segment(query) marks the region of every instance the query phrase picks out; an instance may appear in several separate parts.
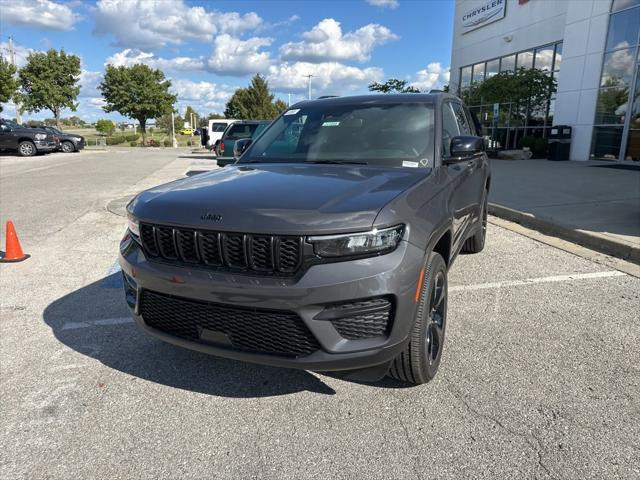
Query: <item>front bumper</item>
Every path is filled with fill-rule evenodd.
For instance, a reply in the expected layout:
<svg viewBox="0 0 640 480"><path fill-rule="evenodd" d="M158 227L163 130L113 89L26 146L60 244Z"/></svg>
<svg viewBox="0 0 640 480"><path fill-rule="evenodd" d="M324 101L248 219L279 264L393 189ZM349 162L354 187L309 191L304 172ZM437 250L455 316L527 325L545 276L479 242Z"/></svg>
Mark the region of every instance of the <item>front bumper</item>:
<svg viewBox="0 0 640 480"><path fill-rule="evenodd" d="M125 238L121 249L120 262L123 270L136 284L134 298L129 300L133 316L139 326L148 333L173 344L222 357L268 365L322 371L355 370L381 365L391 361L404 347L413 324L416 306L415 292L425 253L404 240L393 253L381 256L336 263L314 265L297 278L261 276L241 273L211 271L198 267L180 267L147 260L138 244ZM143 289L161 294L234 307L293 312L298 315L321 347L309 355L295 357L249 352L202 341L187 340L150 327L139 313L139 300ZM394 307L393 323L387 334L371 338L350 340L341 336L331 322L316 317L329 304L366 299L380 296L392 298Z"/></svg>

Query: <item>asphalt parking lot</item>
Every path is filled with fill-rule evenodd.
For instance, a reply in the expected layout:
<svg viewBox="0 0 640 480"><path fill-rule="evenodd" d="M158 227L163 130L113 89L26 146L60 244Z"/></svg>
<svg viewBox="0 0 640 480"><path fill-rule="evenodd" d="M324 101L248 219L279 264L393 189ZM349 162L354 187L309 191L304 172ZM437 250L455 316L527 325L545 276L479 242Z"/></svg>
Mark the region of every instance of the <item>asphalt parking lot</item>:
<svg viewBox="0 0 640 480"><path fill-rule="evenodd" d="M140 333L127 315L115 261L125 222L114 206L140 189L181 176L188 170L208 169L212 163L184 151L123 149L105 153L89 152L23 159L0 157L0 209L2 221L13 218L24 248L33 257L20 264L0 265L0 396L1 400L0 469L1 478L368 478L640 478L640 279L599 261L569 253L496 224L490 225L487 247L482 254L460 256L451 270L447 336L441 370L431 384L410 388L389 379L372 385L344 381L338 376L264 367L216 358L165 344Z"/></svg>

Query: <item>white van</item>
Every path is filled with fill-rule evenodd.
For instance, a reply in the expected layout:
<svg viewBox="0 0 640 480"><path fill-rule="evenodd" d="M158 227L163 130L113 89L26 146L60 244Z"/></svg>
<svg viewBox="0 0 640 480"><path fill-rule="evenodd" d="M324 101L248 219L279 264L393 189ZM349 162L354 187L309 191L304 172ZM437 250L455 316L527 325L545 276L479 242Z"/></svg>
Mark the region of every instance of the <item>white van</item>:
<svg viewBox="0 0 640 480"><path fill-rule="evenodd" d="M221 138L225 130L229 124L239 121L234 119L210 119L208 123L208 131L207 146L211 149Z"/></svg>

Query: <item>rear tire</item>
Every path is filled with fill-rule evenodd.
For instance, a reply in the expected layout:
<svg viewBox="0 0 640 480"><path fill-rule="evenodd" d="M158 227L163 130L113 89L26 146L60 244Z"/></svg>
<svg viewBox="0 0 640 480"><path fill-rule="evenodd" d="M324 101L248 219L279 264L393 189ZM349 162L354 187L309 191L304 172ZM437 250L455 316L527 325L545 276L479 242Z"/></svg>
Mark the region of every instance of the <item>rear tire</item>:
<svg viewBox="0 0 640 480"><path fill-rule="evenodd" d="M446 326L447 302L447 267L443 258L440 254L433 252L429 256L425 264L422 288L413 327L410 334L410 340L403 351L393 360L389 371L389 375L399 380L416 385L426 383L433 379L438 371L443 349Z"/></svg>
<svg viewBox="0 0 640 480"><path fill-rule="evenodd" d="M23 157L27 157L34 156L37 152L37 150L34 143L30 141L26 140L19 143L18 148L18 154Z"/></svg>
<svg viewBox="0 0 640 480"><path fill-rule="evenodd" d="M465 253L480 253L484 248L486 239L487 225L488 197L488 191L485 191L481 214L481 225L474 235L468 238L463 245L462 250Z"/></svg>

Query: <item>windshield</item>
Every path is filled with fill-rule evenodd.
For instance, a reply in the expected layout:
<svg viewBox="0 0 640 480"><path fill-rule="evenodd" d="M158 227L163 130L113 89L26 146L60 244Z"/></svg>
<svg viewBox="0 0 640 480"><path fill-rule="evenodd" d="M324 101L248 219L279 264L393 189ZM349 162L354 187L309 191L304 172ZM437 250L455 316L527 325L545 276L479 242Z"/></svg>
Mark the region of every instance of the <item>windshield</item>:
<svg viewBox="0 0 640 480"><path fill-rule="evenodd" d="M320 104L303 108L288 110L270 126L268 130L256 141L238 163L296 162L339 163L361 163L397 167L408 166L412 167L429 166L434 154L434 110L431 104L417 103L338 105L329 106Z"/></svg>
<svg viewBox="0 0 640 480"><path fill-rule="evenodd" d="M15 122L8 120L3 120L4 125L5 125L10 128L14 129L18 129L23 128L22 126Z"/></svg>

